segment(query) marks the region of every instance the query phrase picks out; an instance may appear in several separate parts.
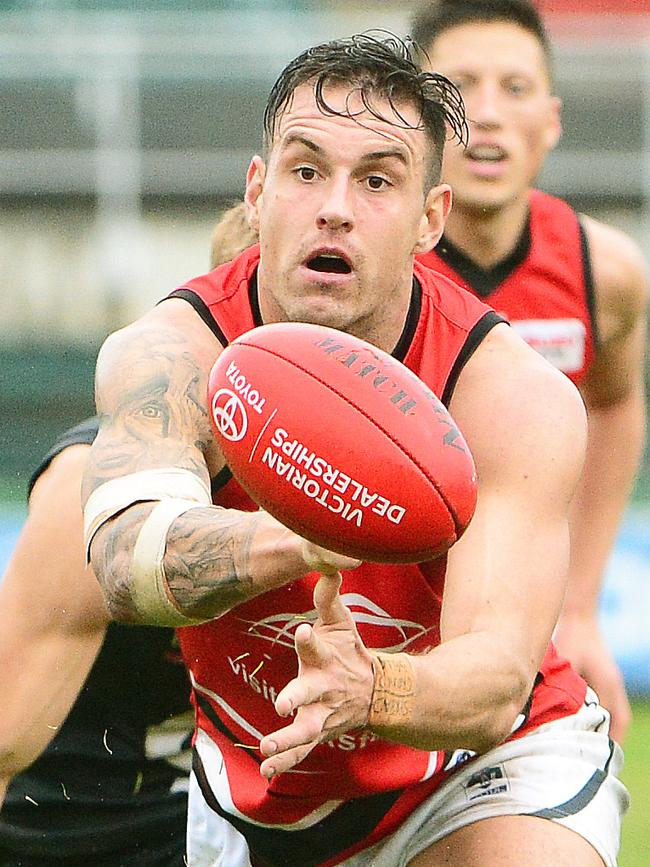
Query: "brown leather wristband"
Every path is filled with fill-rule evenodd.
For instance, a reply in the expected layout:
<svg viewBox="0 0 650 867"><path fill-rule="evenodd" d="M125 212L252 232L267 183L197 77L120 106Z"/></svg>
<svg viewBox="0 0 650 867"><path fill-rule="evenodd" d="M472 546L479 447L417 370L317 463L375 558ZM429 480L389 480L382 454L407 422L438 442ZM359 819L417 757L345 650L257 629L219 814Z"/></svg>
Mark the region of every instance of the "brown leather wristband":
<svg viewBox="0 0 650 867"><path fill-rule="evenodd" d="M405 653L388 653L370 650L373 664L374 684L369 713L368 724L370 728L399 726L409 722L412 716L415 692L415 676L409 655Z"/></svg>

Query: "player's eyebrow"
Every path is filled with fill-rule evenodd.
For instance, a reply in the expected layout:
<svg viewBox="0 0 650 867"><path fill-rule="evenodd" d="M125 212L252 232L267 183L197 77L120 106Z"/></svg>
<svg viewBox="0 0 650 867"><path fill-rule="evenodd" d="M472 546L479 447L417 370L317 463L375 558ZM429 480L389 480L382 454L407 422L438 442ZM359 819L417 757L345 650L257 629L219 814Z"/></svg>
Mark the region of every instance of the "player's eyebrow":
<svg viewBox="0 0 650 867"><path fill-rule="evenodd" d="M388 148L364 154L360 161L363 162L373 162L385 159L396 159L406 166L408 166L409 161L404 151L400 148Z"/></svg>
<svg viewBox="0 0 650 867"><path fill-rule="evenodd" d="M285 150L294 144L300 144L318 155L324 155L325 153L323 149L313 141L298 133L289 133L281 144L281 150Z"/></svg>
<svg viewBox="0 0 650 867"><path fill-rule="evenodd" d="M385 159L396 159L408 167L409 161L403 149L399 148L386 148L364 154L361 158L359 162L374 162ZM298 133L290 133L281 144L281 150L285 150L293 144L300 144L320 156L325 157L326 154L323 148L308 138Z"/></svg>

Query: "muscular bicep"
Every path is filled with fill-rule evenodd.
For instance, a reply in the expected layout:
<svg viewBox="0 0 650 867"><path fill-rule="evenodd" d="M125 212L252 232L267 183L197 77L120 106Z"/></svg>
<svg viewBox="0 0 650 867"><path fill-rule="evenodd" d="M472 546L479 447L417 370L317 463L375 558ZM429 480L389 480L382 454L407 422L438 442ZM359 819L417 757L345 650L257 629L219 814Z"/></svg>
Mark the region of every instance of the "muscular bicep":
<svg viewBox="0 0 650 867"><path fill-rule="evenodd" d="M471 631L488 631L524 660L530 676L534 676L552 633L564 596L569 553L568 509L583 466L586 430L584 408L575 387L506 331L493 336L460 378L452 410L474 454L479 480L479 495L476 513L463 539L451 550L443 606L443 641Z"/></svg>
<svg viewBox="0 0 650 867"><path fill-rule="evenodd" d="M221 348L202 323L188 319L189 306L183 303L170 301L139 322L111 336L101 349L96 372L96 400L100 421L100 431L94 444L84 486L85 496L105 481L142 470L164 467L176 467L195 473L206 485L210 482L206 464L213 445L208 418L206 397L208 374Z"/></svg>
<svg viewBox="0 0 650 867"><path fill-rule="evenodd" d="M231 559L227 558L221 573L213 568L203 568L224 554L216 542L225 533L223 525L240 520L210 506L210 477L222 468L223 460L212 437L207 408L207 383L210 370L222 347L186 302L170 300L132 326L112 336L103 347L97 364L96 397L101 427L92 449L84 485L86 533L91 561L106 596L112 617L123 622L175 623L180 605L184 616L205 618L203 604L218 576L223 597L216 610L226 607L225 586ZM188 501L206 508L170 516L164 528L158 504L165 500L172 510ZM148 517L158 507L155 519L142 532ZM212 616L215 600L210 599L209 612Z"/></svg>

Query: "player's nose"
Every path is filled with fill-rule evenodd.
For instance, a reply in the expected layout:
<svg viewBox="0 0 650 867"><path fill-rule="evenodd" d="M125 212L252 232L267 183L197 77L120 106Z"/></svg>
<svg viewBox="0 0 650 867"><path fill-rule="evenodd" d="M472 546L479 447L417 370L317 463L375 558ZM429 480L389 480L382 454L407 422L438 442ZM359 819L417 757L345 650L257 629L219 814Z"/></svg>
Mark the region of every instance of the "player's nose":
<svg viewBox="0 0 650 867"><path fill-rule="evenodd" d="M349 181L345 176L336 178L331 178L324 188L324 193L320 208L316 217L317 228L349 231L353 228L354 220L351 191Z"/></svg>
<svg viewBox="0 0 650 867"><path fill-rule="evenodd" d="M493 128L499 126L502 121L502 108L499 90L497 83L486 81L474 90L471 100L467 100L467 117L471 125L483 128Z"/></svg>

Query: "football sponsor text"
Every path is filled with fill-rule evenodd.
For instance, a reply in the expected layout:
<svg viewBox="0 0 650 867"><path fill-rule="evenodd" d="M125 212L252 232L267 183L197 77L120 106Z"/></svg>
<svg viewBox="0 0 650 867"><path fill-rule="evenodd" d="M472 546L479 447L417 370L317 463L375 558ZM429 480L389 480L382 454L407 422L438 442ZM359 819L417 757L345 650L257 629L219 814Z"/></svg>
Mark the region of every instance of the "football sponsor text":
<svg viewBox="0 0 650 867"><path fill-rule="evenodd" d="M231 383L234 389L239 395L245 403L249 405L256 413L261 414L265 405L266 399L261 397L258 390L252 387L244 375L233 361L228 366L226 373L226 377Z"/></svg>
<svg viewBox="0 0 650 867"><path fill-rule="evenodd" d="M361 527L364 514L368 511L385 518L393 524L399 524L406 512L405 508L372 490L339 469L334 467L324 458L317 455L299 440L291 439L287 431L277 427L270 442L262 456L262 462L285 481L317 503L343 519Z"/></svg>

